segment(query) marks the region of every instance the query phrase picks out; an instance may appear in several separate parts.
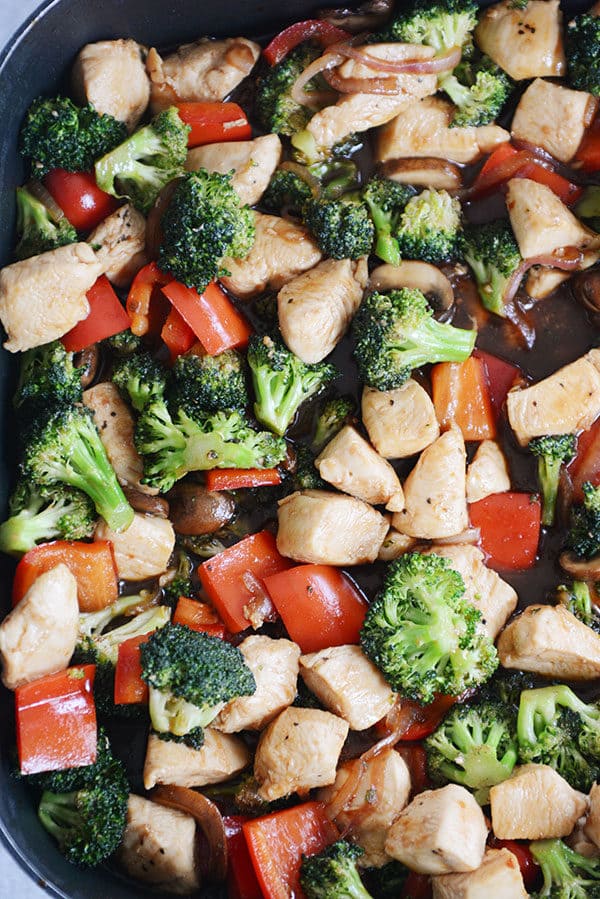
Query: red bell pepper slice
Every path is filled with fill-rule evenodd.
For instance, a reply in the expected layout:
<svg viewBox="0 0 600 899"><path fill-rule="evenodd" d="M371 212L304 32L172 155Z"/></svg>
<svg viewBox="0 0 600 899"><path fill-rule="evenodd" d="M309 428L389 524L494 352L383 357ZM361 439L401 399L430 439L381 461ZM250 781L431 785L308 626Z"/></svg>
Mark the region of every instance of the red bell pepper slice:
<svg viewBox="0 0 600 899"><path fill-rule="evenodd" d="M359 590L346 574L336 567L327 565L301 565L285 571L265 577L265 586L290 636L300 647L303 653L310 653L332 646L357 643L367 608L366 601Z"/></svg>
<svg viewBox="0 0 600 899"><path fill-rule="evenodd" d="M299 882L299 875L302 856L316 854L338 838L337 830L327 817L324 806L316 801L307 803L244 822L242 827L256 876L266 899L300 899L305 896Z"/></svg>
<svg viewBox="0 0 600 899"><path fill-rule="evenodd" d="M548 186L566 205L571 205L578 200L582 192L582 188L570 182L565 178L540 163L537 157L530 150L519 150L507 142L497 147L482 167L469 193L472 198L480 198L498 189L512 178L527 178Z"/></svg>
<svg viewBox="0 0 600 899"><path fill-rule="evenodd" d="M209 355L216 355L228 349L246 346L253 329L216 282L211 282L200 295L194 288L189 288L176 281L172 281L163 288L163 292L201 342Z"/></svg>
<svg viewBox="0 0 600 899"><path fill-rule="evenodd" d="M501 414L507 395L521 375L519 368L489 353L476 349L473 354L483 363L490 399L497 419Z"/></svg>
<svg viewBox="0 0 600 899"><path fill-rule="evenodd" d="M487 564L492 568L502 570L524 570L533 566L536 560L540 535L541 519L541 504L539 498L527 493L506 492L494 494L470 505L469 510L471 524L481 530L480 546L488 557Z"/></svg>
<svg viewBox="0 0 600 899"><path fill-rule="evenodd" d="M432 895L432 889L431 878L427 875L419 874L415 872L410 872L403 886L400 899L431 899Z"/></svg>
<svg viewBox="0 0 600 899"><path fill-rule="evenodd" d="M595 172L600 170L600 115L597 115L591 125L587 130L578 149L574 160L579 163L581 169L585 172Z"/></svg>
<svg viewBox="0 0 600 899"><path fill-rule="evenodd" d="M226 631L224 626L218 622L217 616L206 604L187 597L180 597L179 599L172 619L173 623L184 625L195 631L202 632L224 639Z"/></svg>
<svg viewBox="0 0 600 899"><path fill-rule="evenodd" d="M149 694L148 687L141 676L142 672L140 650L140 646L150 638L151 632L128 639L120 644L118 650L118 658L115 670L114 693L114 704L124 704L147 703Z"/></svg>
<svg viewBox="0 0 600 899"><path fill-rule="evenodd" d="M196 336L175 307L171 307L161 331L161 338L167 347L169 351L171 362L174 362L177 357L189 351L196 342Z"/></svg>
<svg viewBox="0 0 600 899"><path fill-rule="evenodd" d="M45 177L43 182L46 188L60 207L71 224L79 231L89 231L95 228L101 221L118 208L119 204L116 199L99 188L92 173L72 173L63 169L57 168L50 171Z"/></svg>
<svg viewBox="0 0 600 899"><path fill-rule="evenodd" d="M433 399L437 418L443 429L447 429L454 422L461 430L465 441L477 441L496 438L496 422L482 361L476 357L471 357L461 363L440 363L434 366L431 373Z"/></svg>
<svg viewBox="0 0 600 899"><path fill-rule="evenodd" d="M24 555L17 566L13 583L12 600L14 606L21 600L38 576L63 563L68 567L76 579L79 608L81 612L99 611L114 602L118 597L118 577L111 543L107 541L98 541L91 543L75 541L55 541L47 544L41 544Z"/></svg>
<svg viewBox="0 0 600 899"><path fill-rule="evenodd" d="M171 307L160 289L170 282L171 277L163 273L155 262L150 262L139 270L130 287L126 302L126 308L130 321L131 332L140 337L150 334L159 334Z"/></svg>
<svg viewBox="0 0 600 899"><path fill-rule="evenodd" d="M37 679L31 683L18 687L15 692L17 746L21 773L28 774L83 766L95 763L97 748L97 734L96 713L93 692L95 664L67 669L58 673Z"/></svg>
<svg viewBox="0 0 600 899"><path fill-rule="evenodd" d="M229 102L185 102L177 104L179 116L184 123L190 126L190 131L188 135L188 147L191 148L216 142L249 140L252 135L252 130L244 111L237 103Z"/></svg>
<svg viewBox="0 0 600 899"><path fill-rule="evenodd" d="M246 629L251 624L244 614L244 609L254 597L251 580L258 580L260 587L266 577L289 568L293 564L278 553L274 536L269 531L262 531L247 537L200 565L197 572L203 588L210 601L217 611L229 632L236 633Z"/></svg>
<svg viewBox="0 0 600 899"><path fill-rule="evenodd" d="M249 819L242 816L225 816L223 820L227 842L228 858L228 875L227 879L228 895L231 899L263 899L263 895L256 877L243 831L242 824Z"/></svg>
<svg viewBox="0 0 600 899"><path fill-rule="evenodd" d="M439 724L453 705L458 701L458 697L446 695L438 695L433 702L426 706L403 698L400 713L400 720L405 722L405 728L400 739L404 741L416 741L424 739L436 730Z"/></svg>
<svg viewBox="0 0 600 899"><path fill-rule="evenodd" d="M275 486L281 484L281 475L278 469L214 469L207 472L205 480L207 489L213 491L233 490L263 486Z"/></svg>
<svg viewBox="0 0 600 899"><path fill-rule="evenodd" d="M310 39L316 39L323 48L346 40L350 38L350 34L344 30L324 20L309 19L292 25L280 32L267 46L263 51L263 55L267 62L272 66L278 63L292 50L300 44Z"/></svg>
<svg viewBox="0 0 600 899"><path fill-rule="evenodd" d="M524 885L527 891L531 892L535 889L540 878L541 870L534 859L529 847L528 843L511 840L502 840L492 836L489 842L490 848L497 849L507 849L514 855L519 865Z"/></svg>
<svg viewBox="0 0 600 899"><path fill-rule="evenodd" d="M569 471L573 486L573 497L576 502L583 502L583 483L589 482L596 486L600 485L600 417L592 425L587 431L581 433L578 437L577 454L569 466Z"/></svg>
<svg viewBox="0 0 600 899"><path fill-rule="evenodd" d="M130 327L130 319L106 276L102 274L86 294L90 308L88 316L77 324L66 334L62 338L62 342L67 352L78 352L101 340L122 332Z"/></svg>

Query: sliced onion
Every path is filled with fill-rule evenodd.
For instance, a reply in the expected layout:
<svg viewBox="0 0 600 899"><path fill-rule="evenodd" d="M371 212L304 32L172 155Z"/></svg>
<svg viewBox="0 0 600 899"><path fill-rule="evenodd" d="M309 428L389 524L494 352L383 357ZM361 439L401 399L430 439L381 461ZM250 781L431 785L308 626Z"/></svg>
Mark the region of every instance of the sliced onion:
<svg viewBox="0 0 600 899"><path fill-rule="evenodd" d="M305 91L305 85L317 75L340 64L343 60L342 56L329 50L311 63L298 77L290 92L291 97L296 103L313 109L317 109L330 102L336 102L330 92L316 91Z"/></svg>
<svg viewBox="0 0 600 899"><path fill-rule="evenodd" d="M439 545L447 545L476 544L479 542L481 535L480 529L475 527L469 527L459 534L449 537L437 538L435 542Z"/></svg>
<svg viewBox="0 0 600 899"><path fill-rule="evenodd" d="M245 588L251 593L252 597L248 604L244 606L243 611L244 615L256 631L259 628L266 622L274 622L277 618L277 612L270 597L259 579L250 571L245 571L242 575L242 581Z"/></svg>
<svg viewBox="0 0 600 899"><path fill-rule="evenodd" d="M64 212L40 180L31 179L25 186L25 189L44 205L50 214L51 218L57 223L65 218Z"/></svg>
<svg viewBox="0 0 600 899"><path fill-rule="evenodd" d="M292 161L286 161L280 165L279 169L291 172L299 177L308 185L314 197L318 197L321 191L321 187L319 182L306 167Z"/></svg>
<svg viewBox="0 0 600 899"><path fill-rule="evenodd" d="M330 819L335 820L351 803L359 786L361 778L367 768L362 756L352 761L348 767L348 775L345 781L337 792L332 800L328 803L326 808L327 814Z"/></svg>
<svg viewBox="0 0 600 899"><path fill-rule="evenodd" d="M350 41L331 46L331 50L344 56L355 60L374 71L395 74L435 74L453 69L460 61L462 52L460 47L454 47L442 55L427 59L384 60L373 55L363 48L355 47Z"/></svg>
<svg viewBox="0 0 600 899"><path fill-rule="evenodd" d="M397 79L392 77L384 78L342 78L338 73L327 71L324 74L325 79L332 88L342 94L398 95L399 90Z"/></svg>
<svg viewBox="0 0 600 899"><path fill-rule="evenodd" d="M547 168L551 168L545 159L537 159L529 150L521 150L516 154L506 159L481 177L478 177L472 186L461 191L459 195L461 199L468 200L490 189L511 179L528 163L534 162Z"/></svg>
<svg viewBox="0 0 600 899"><path fill-rule="evenodd" d="M558 249L548 254L543 254L523 260L507 282L502 300L504 305L509 304L513 299L526 272L531 268L538 265L547 266L565 271L575 271L579 270L584 259L584 252L576 247L570 246Z"/></svg>

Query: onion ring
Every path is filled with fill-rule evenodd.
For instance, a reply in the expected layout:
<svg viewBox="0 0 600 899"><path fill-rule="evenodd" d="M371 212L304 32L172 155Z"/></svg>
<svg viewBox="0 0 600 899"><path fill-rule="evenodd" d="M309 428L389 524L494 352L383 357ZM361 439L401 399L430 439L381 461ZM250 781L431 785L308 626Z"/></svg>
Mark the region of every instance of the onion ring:
<svg viewBox="0 0 600 899"><path fill-rule="evenodd" d="M502 299L504 306L512 301L526 272L531 268L538 265L547 266L564 271L575 271L579 270L584 259L584 252L576 247L571 246L560 248L548 254L543 254L523 260L507 282Z"/></svg>
<svg viewBox="0 0 600 899"><path fill-rule="evenodd" d="M376 71L394 74L435 74L454 69L460 60L462 50L458 47L453 47L444 54L427 59L383 60L367 52L362 48L356 48L350 41L333 45L330 49L334 52L357 61L363 65Z"/></svg>
<svg viewBox="0 0 600 899"><path fill-rule="evenodd" d="M310 80L325 70L335 67L343 61L343 57L329 49L326 53L315 60L299 75L291 89L290 94L291 98L297 103L312 109L317 109L321 107L332 99L330 92L318 91L305 92L305 86Z"/></svg>

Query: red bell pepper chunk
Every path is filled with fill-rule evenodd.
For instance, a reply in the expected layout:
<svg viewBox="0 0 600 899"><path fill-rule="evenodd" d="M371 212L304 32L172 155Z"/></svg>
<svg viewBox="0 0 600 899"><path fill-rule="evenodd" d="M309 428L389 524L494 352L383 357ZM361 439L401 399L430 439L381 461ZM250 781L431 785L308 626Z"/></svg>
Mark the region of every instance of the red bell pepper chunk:
<svg viewBox="0 0 600 899"><path fill-rule="evenodd" d="M142 673L140 651L140 646L150 638L151 634L142 634L120 643L118 650L118 658L115 670L114 697L115 704L124 704L147 703L149 694L148 687L141 677Z"/></svg>
<svg viewBox="0 0 600 899"><path fill-rule="evenodd" d="M458 697L446 695L438 695L434 701L427 706L423 706L411 700L403 699L400 714L400 721L404 722L405 726L400 739L404 741L416 741L424 739L434 732L451 707L458 701Z"/></svg>
<svg viewBox="0 0 600 899"><path fill-rule="evenodd" d="M528 150L519 150L507 142L497 147L482 167L470 191L470 195L474 198L480 198L498 189L512 178L518 177L530 179L547 186L566 204L571 205L577 201L581 195L582 189L540 163L535 154Z"/></svg>
<svg viewBox="0 0 600 899"><path fill-rule="evenodd" d="M227 885L229 899L263 899L263 895L256 877L242 828L243 823L249 819L242 816L225 816L223 820L227 842L228 858L228 872Z"/></svg>
<svg viewBox="0 0 600 899"><path fill-rule="evenodd" d="M597 115L591 125L587 130L577 151L575 159L580 165L581 169L586 172L595 172L600 170L600 115Z"/></svg>
<svg viewBox="0 0 600 899"><path fill-rule="evenodd" d="M267 46L263 51L263 55L267 62L272 66L278 63L292 50L300 44L310 39L315 39L324 47L349 39L350 34L344 30L324 20L311 19L293 24L278 34Z"/></svg>
<svg viewBox="0 0 600 899"><path fill-rule="evenodd" d="M327 565L301 565L285 571L265 577L265 586L291 637L300 647L303 653L309 653L332 646L357 643L366 612L367 605L362 594L346 574L336 567Z"/></svg>
<svg viewBox="0 0 600 899"><path fill-rule="evenodd" d="M465 441L477 441L496 438L496 423L483 364L479 358L473 356L461 363L440 363L434 366L431 373L433 399L437 418L443 429L447 429L454 422L461 430Z"/></svg>
<svg viewBox="0 0 600 899"><path fill-rule="evenodd" d="M40 678L15 690L15 698L17 743L21 774L29 774L84 766L95 762L97 749L97 728L93 689L95 673L95 664L67 669L56 674Z"/></svg>
<svg viewBox="0 0 600 899"><path fill-rule="evenodd" d="M508 393L522 374L517 367L489 353L476 349L473 354L483 363L490 399L497 418L500 416Z"/></svg>
<svg viewBox="0 0 600 899"><path fill-rule="evenodd" d="M173 623L184 625L195 631L202 632L224 639L226 631L224 626L218 622L216 615L206 604L187 597L180 597L179 599L172 619Z"/></svg>
<svg viewBox="0 0 600 899"><path fill-rule="evenodd" d="M541 504L539 498L527 493L506 492L494 494L470 505L469 510L471 524L481 530L480 546L488 557L487 564L492 568L502 570L524 570L533 566L536 560L540 535L541 519Z"/></svg>
<svg viewBox="0 0 600 899"><path fill-rule="evenodd" d="M431 879L428 875L419 874L415 872L410 872L403 886L400 899L431 899L432 895L432 888Z"/></svg>
<svg viewBox="0 0 600 899"><path fill-rule="evenodd" d="M107 541L98 541L91 543L75 541L54 541L34 548L24 555L17 566L13 583L12 600L14 606L21 600L38 576L63 563L68 567L76 579L79 608L81 612L99 611L114 602L118 597L118 577L111 543Z"/></svg>
<svg viewBox="0 0 600 899"><path fill-rule="evenodd" d="M172 281L163 288L163 292L200 341L209 355L216 355L228 349L246 346L253 329L216 282L211 282L200 295L194 288L189 288L176 281Z"/></svg>
<svg viewBox="0 0 600 899"><path fill-rule="evenodd" d="M520 178L527 178L550 188L555 195L565 204L570 206L577 202L583 193L583 188L569 181L564 177L540 164L535 162L531 162L525 164L517 173L515 177Z"/></svg>
<svg viewBox="0 0 600 899"><path fill-rule="evenodd" d="M78 352L101 340L122 332L130 327L130 319L106 276L102 274L86 294L90 308L88 316L77 324L66 334L62 338L62 342L66 350L70 352Z"/></svg>
<svg viewBox="0 0 600 899"><path fill-rule="evenodd" d="M176 308L171 307L161 331L161 338L169 350L171 362L174 362L177 357L189 351L196 342L196 336L192 330L187 324Z"/></svg>
<svg viewBox="0 0 600 899"><path fill-rule="evenodd" d="M514 855L519 866L525 887L528 892L532 892L536 887L542 871L534 859L529 847L528 843L511 840L502 840L492 836L488 843L490 847L496 849L506 849Z"/></svg>
<svg viewBox="0 0 600 899"><path fill-rule="evenodd" d="M130 321L131 332L138 336L154 335L159 333L169 312L170 306L160 289L172 280L170 276L166 275L160 270L155 262L150 262L139 270L130 287L126 302L126 308Z"/></svg>
<svg viewBox="0 0 600 899"><path fill-rule="evenodd" d="M206 486L209 491L233 490L263 486L275 486L281 484L281 475L278 469L215 469L207 471L205 480Z"/></svg>
<svg viewBox="0 0 600 899"><path fill-rule="evenodd" d="M216 142L249 140L252 135L252 129L244 112L238 104L231 102L185 102L177 104L179 116L184 123L190 126L190 131L188 135L188 147L191 148Z"/></svg>
<svg viewBox="0 0 600 899"><path fill-rule="evenodd" d="M315 802L309 802L245 822L242 827L256 876L266 899L300 899L305 896L299 882L299 875L302 856L318 853L338 838L337 830L327 817L323 804Z"/></svg>
<svg viewBox="0 0 600 899"><path fill-rule="evenodd" d="M57 168L50 171L44 178L44 184L46 188L60 207L71 224L79 231L89 231L95 228L101 221L118 208L119 203L116 199L98 187L93 173L72 173L63 169Z"/></svg>
<svg viewBox="0 0 600 899"><path fill-rule="evenodd" d="M573 497L576 502L581 502L583 498L582 488L584 483L589 482L596 486L600 485L600 419L597 419L587 431L581 433L578 438L577 454L569 466L569 471L573 486Z"/></svg>
<svg viewBox="0 0 600 899"><path fill-rule="evenodd" d="M243 610L255 596L252 590L252 580L257 580L262 588L264 578L285 570L291 566L291 562L279 554L274 536L269 531L261 531L244 539L203 563L198 568L199 579L210 601L217 611L229 632L237 633L249 627L250 623Z"/></svg>

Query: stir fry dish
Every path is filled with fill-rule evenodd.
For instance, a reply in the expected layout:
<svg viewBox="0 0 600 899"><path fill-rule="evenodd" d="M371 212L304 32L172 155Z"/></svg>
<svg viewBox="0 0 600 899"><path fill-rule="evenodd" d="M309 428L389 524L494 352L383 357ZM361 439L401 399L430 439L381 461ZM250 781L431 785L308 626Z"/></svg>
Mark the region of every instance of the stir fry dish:
<svg viewBox="0 0 600 899"><path fill-rule="evenodd" d="M470 0L376 2L287 26L266 46L244 37L198 39L171 50L142 47L132 39L99 41L81 48L63 94L36 98L23 120L19 144L27 177L18 190L14 260L0 271L0 320L20 364L12 411L18 461L0 546L15 562L11 610L0 624L1 680L14 695L15 776L24 781L52 847L76 866L99 866L167 893L240 899L492 899L600 897L600 4L570 19L555 0L503 0L482 10Z"/></svg>

